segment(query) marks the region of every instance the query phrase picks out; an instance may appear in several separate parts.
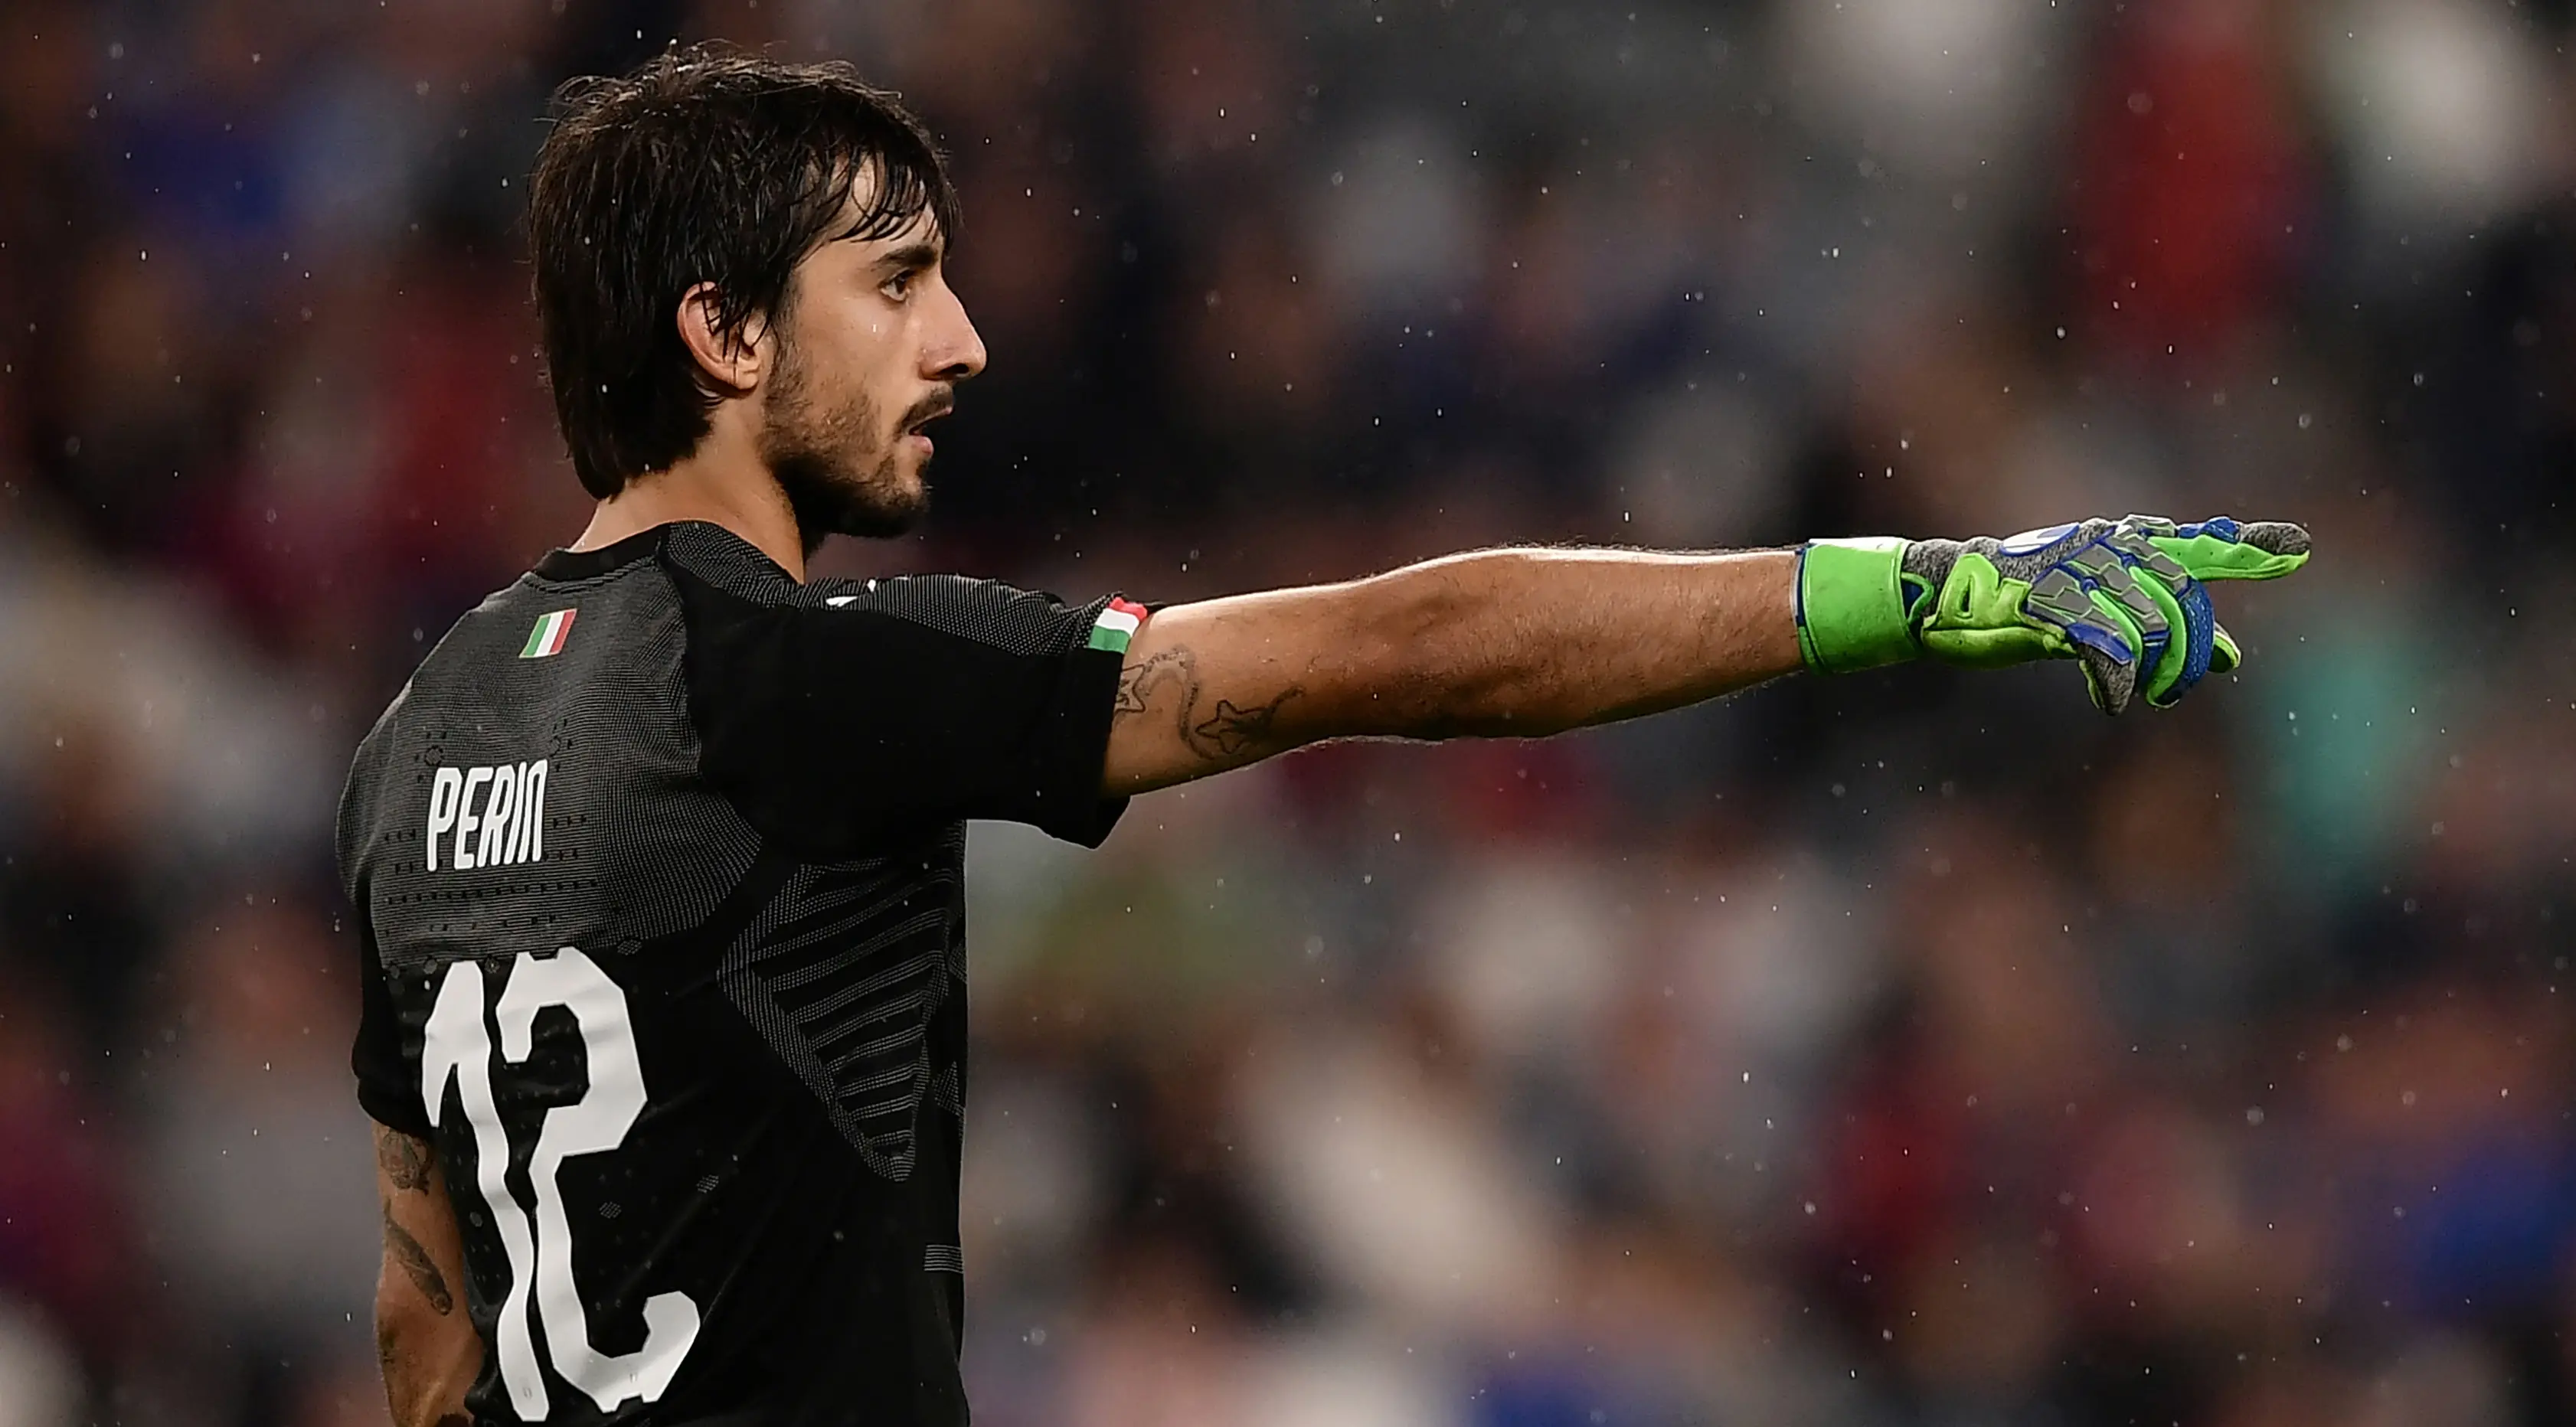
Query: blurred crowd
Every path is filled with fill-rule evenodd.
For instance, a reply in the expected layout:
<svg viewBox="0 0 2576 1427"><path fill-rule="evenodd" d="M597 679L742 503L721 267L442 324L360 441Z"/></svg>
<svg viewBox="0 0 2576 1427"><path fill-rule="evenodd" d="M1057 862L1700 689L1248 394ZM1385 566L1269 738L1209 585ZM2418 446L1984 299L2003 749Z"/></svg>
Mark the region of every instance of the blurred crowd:
<svg viewBox="0 0 2576 1427"><path fill-rule="evenodd" d="M2576 6L2560 0L415 0L10 0L0 12L0 1424L380 1424L367 1321L379 1248L367 1130L345 1072L357 963L327 861L332 805L354 741L453 617L578 530L586 508L550 422L515 224L551 85L702 36L857 62L932 118L966 195L953 275L994 354L941 438L934 518L917 538L833 550L833 572L959 568L1065 593L1163 600L1357 573L1481 542L1756 545L1827 533L1997 534L2097 511L2305 520L2321 553L2294 582L2219 592L2250 664L2169 714L2098 718L2067 668L1787 681L1720 704L1547 743L1334 746L1139 802L1099 854L981 826L971 840L977 1043L966 1183L970 1386L999 1427L1546 1427L1695 1423L2519 1427L2576 1421L2576 1030L2568 1012L2576 815L2576 554Z"/></svg>

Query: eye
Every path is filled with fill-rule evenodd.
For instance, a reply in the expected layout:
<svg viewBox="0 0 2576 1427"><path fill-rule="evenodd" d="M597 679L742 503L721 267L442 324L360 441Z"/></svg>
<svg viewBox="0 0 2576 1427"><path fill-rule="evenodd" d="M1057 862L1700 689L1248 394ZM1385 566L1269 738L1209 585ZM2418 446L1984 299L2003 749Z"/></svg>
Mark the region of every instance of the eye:
<svg viewBox="0 0 2576 1427"><path fill-rule="evenodd" d="M895 274L883 284L882 289L890 298L899 302L907 299L917 278L916 271L906 269Z"/></svg>

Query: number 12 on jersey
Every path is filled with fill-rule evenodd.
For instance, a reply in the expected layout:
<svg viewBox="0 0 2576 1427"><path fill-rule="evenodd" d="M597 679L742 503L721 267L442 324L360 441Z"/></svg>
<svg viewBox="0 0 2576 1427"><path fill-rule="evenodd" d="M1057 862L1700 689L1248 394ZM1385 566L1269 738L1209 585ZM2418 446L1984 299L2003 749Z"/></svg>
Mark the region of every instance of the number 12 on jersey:
<svg viewBox="0 0 2576 1427"><path fill-rule="evenodd" d="M477 1188L502 1242L512 1278L494 1330L501 1374L516 1414L535 1422L548 1415L548 1394L534 1346L531 1297L557 1373L608 1413L632 1397L654 1403L665 1392L700 1328L699 1308L682 1292L657 1293L642 1304L645 1342L634 1352L610 1356L593 1349L584 1304L574 1279L570 1222L556 1174L566 1158L616 1149L646 1105L646 1093L625 994L585 953L568 945L549 957L520 953L492 1010L504 1061L522 1065L532 1052L535 1016L547 1006L565 1007L578 1026L590 1082L581 1100L546 1111L527 1170L536 1203L524 1208L507 1184L511 1150L493 1089L492 1045L485 1019L485 977L476 962L454 962L446 972L426 1027L421 1086L432 1123L437 1125L451 1078L474 1137Z"/></svg>

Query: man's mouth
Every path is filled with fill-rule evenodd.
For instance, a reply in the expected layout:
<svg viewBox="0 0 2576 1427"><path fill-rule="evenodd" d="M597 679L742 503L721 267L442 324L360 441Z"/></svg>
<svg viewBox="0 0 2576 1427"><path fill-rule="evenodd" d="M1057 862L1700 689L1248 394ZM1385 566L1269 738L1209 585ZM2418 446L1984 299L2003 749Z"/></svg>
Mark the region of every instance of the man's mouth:
<svg viewBox="0 0 2576 1427"><path fill-rule="evenodd" d="M954 398L943 394L917 408L900 430L900 435L919 442L925 449L931 444L925 429L928 424L949 415L954 409Z"/></svg>

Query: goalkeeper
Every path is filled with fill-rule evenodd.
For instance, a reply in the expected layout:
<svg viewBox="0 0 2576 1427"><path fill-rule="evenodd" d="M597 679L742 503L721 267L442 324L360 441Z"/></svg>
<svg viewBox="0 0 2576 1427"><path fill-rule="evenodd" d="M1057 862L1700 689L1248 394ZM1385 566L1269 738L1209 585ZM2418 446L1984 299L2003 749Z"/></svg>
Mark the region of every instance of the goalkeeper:
<svg viewBox="0 0 2576 1427"><path fill-rule="evenodd" d="M362 956L355 1078L375 1130L385 1241L376 1321L396 1421L684 1427L963 1423L965 1263L958 1197L966 1087L964 824L1004 818L1097 846L1129 798L1332 737L1533 736L1679 706L1800 669L1850 671L1920 657L1979 667L2066 658L2107 712L2172 703L2239 654L2213 616L2208 581L2284 575L2306 560L2307 535L2291 524L2093 519L2001 540L1822 540L1800 549L1707 554L1513 548L1458 555L1351 582L1147 609L1112 598L1081 604L951 575L810 580L807 559L829 536L900 534L925 511L929 432L987 356L944 267L957 199L926 130L844 67L688 52L570 90L531 183L532 267L559 421L595 513L586 531L456 623L358 750L341 812L339 853Z"/></svg>

